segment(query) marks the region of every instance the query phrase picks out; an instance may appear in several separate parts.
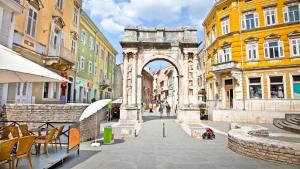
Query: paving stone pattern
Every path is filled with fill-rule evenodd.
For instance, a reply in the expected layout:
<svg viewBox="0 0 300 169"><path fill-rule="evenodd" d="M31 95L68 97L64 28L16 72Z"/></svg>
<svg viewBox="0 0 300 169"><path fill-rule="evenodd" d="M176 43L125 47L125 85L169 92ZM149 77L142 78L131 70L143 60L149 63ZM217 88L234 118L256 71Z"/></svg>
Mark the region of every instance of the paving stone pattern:
<svg viewBox="0 0 300 169"><path fill-rule="evenodd" d="M159 119L158 113L154 115L147 115L144 119L145 121L142 127L140 134L137 138L131 139L111 145L103 145L100 147L101 151L89 157L82 155L78 158L73 159L68 161L62 168L85 169L288 169L297 168L297 167L268 162L240 155L227 148L227 136L216 134L216 140L209 141L193 139L186 134L178 124L176 124L174 119ZM166 125L166 138L162 138L162 126L164 122ZM82 150L94 150L87 144L82 144L81 146Z"/></svg>

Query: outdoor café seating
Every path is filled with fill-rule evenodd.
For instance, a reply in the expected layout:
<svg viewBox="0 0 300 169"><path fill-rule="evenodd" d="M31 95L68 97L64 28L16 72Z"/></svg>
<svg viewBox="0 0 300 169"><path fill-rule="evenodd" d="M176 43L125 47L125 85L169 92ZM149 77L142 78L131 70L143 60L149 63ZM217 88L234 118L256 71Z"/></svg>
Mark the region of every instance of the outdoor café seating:
<svg viewBox="0 0 300 169"><path fill-rule="evenodd" d="M62 126L60 126L58 130L57 134L53 140L55 143L56 151L57 149L57 144L61 145L60 146L60 149L62 149L62 145L61 138L60 138L63 133L64 125Z"/></svg>
<svg viewBox="0 0 300 169"><path fill-rule="evenodd" d="M52 128L49 133L48 135L44 136L40 136L36 138L34 142L35 144L37 154L39 154L41 144L45 145L44 146L44 152L47 156L48 154L48 144L52 143L52 142L54 138L55 133L57 129L56 128Z"/></svg>
<svg viewBox="0 0 300 169"><path fill-rule="evenodd" d="M17 138L13 138L13 139L2 141L0 141L0 151L1 149L0 158L0 164L3 164L8 163L9 165L9 169L12 169L13 167L13 162L11 157L11 153L14 147L18 140Z"/></svg>
<svg viewBox="0 0 300 169"><path fill-rule="evenodd" d="M30 134L29 129L27 124L22 124L20 125L19 126L20 130L22 134L22 136L29 136Z"/></svg>
<svg viewBox="0 0 300 169"><path fill-rule="evenodd" d="M36 137L36 136L32 135L34 136L26 136L19 138L17 146L17 150L16 151L12 156L13 162L12 160L13 164L16 159L16 168L18 165L19 159L25 157L28 159L30 167L30 169L32 169L32 164L31 155L30 151Z"/></svg>

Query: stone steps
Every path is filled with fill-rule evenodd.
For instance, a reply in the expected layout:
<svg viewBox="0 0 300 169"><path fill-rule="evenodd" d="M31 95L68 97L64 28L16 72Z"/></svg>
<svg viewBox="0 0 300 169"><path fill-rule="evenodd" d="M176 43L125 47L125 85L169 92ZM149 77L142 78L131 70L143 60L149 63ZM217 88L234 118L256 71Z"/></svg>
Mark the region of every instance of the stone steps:
<svg viewBox="0 0 300 169"><path fill-rule="evenodd" d="M273 122L274 126L275 126L281 129L292 132L300 134L300 122L299 118L288 118L288 120L286 120L286 118L284 119L274 119Z"/></svg>

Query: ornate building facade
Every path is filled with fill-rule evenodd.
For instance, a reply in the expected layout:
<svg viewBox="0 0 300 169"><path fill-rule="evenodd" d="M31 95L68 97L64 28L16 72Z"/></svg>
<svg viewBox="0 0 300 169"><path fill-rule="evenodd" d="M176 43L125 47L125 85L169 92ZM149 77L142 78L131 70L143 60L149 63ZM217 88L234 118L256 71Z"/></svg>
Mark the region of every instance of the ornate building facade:
<svg viewBox="0 0 300 169"><path fill-rule="evenodd" d="M216 1L203 23L205 31L205 47L203 53L203 58L205 63L206 79L206 92L207 102L210 107L216 109L232 109L236 110L290 112L300 110L300 37L300 2L297 0L220 0Z"/></svg>

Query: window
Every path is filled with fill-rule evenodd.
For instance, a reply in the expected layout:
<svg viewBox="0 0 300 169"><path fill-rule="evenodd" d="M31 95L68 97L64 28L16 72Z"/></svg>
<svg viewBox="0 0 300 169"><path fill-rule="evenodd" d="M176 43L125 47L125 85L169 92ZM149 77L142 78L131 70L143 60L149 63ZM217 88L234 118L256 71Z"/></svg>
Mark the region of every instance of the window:
<svg viewBox="0 0 300 169"><path fill-rule="evenodd" d="M81 38L81 42L83 42L84 46L86 44L86 40L87 38L85 30L82 30L82 31L81 35L82 33Z"/></svg>
<svg viewBox="0 0 300 169"><path fill-rule="evenodd" d="M96 43L95 48L95 55L98 55L99 49L99 44Z"/></svg>
<svg viewBox="0 0 300 169"><path fill-rule="evenodd" d="M225 35L229 33L230 31L229 21L229 17L227 17L221 20L222 31L222 35Z"/></svg>
<svg viewBox="0 0 300 169"><path fill-rule="evenodd" d="M105 92L105 99L110 99L110 93L109 92Z"/></svg>
<svg viewBox="0 0 300 169"><path fill-rule="evenodd" d="M285 96L284 97L284 92L283 77L281 76L273 76L275 77L270 77L270 94L271 98L284 98Z"/></svg>
<svg viewBox="0 0 300 169"><path fill-rule="evenodd" d="M60 9L62 9L63 4L63 0L56 0L56 7Z"/></svg>
<svg viewBox="0 0 300 169"><path fill-rule="evenodd" d="M76 42L72 37L71 39L71 51L72 53L76 53Z"/></svg>
<svg viewBox="0 0 300 169"><path fill-rule="evenodd" d="M259 27L259 18L258 13L247 13L243 15L242 20L242 29L245 30L257 28Z"/></svg>
<svg viewBox="0 0 300 169"><path fill-rule="evenodd" d="M269 8L264 10L265 18L265 26L269 26L277 24L277 15L276 8Z"/></svg>
<svg viewBox="0 0 300 169"><path fill-rule="evenodd" d="M28 88L29 84L25 82L26 83L17 83L17 96L27 96L28 90L29 86Z"/></svg>
<svg viewBox="0 0 300 169"><path fill-rule="evenodd" d="M83 71L84 71L85 59L82 55L81 57L80 64L80 70Z"/></svg>
<svg viewBox="0 0 300 169"><path fill-rule="evenodd" d="M90 49L93 50L94 50L94 39L91 35L90 40Z"/></svg>
<svg viewBox="0 0 300 169"><path fill-rule="evenodd" d="M291 55L295 57L296 56L300 56L300 38L298 39L291 39L290 42L291 46L290 44L291 48L291 49L290 52L291 50Z"/></svg>
<svg viewBox="0 0 300 169"><path fill-rule="evenodd" d="M277 41L279 42L268 42L264 43L264 50L265 58L273 59L277 58L285 56L284 55L284 49L283 45L284 46L282 41Z"/></svg>
<svg viewBox="0 0 300 169"><path fill-rule="evenodd" d="M246 53L248 61L249 60L257 60L258 58L258 44L256 43L254 44L248 44L246 45L246 49L247 53Z"/></svg>
<svg viewBox="0 0 300 169"><path fill-rule="evenodd" d="M89 73L93 73L92 67L92 63L93 62L89 61L89 68L88 66Z"/></svg>
<svg viewBox="0 0 300 169"><path fill-rule="evenodd" d="M46 99L58 99L59 87L59 83L53 82L54 83L46 82L44 84L44 89L43 98Z"/></svg>
<svg viewBox="0 0 300 169"><path fill-rule="evenodd" d="M261 79L260 77L256 77L254 78L249 78L249 98L252 99L260 99L262 98L262 94Z"/></svg>
<svg viewBox="0 0 300 169"><path fill-rule="evenodd" d="M284 20L286 23L289 22L295 22L300 20L299 12L300 10L299 11L300 7L300 4L294 4L296 5L292 5L284 7L283 11L284 15Z"/></svg>
<svg viewBox="0 0 300 169"><path fill-rule="evenodd" d="M55 27L53 32L52 41L52 48L54 49L58 49L59 39L60 30L56 27Z"/></svg>
<svg viewBox="0 0 300 169"><path fill-rule="evenodd" d="M98 75L97 74L97 66L98 65L94 64L94 76Z"/></svg>
<svg viewBox="0 0 300 169"><path fill-rule="evenodd" d="M297 75L293 76L293 93L294 99L300 99L300 75Z"/></svg>
<svg viewBox="0 0 300 169"><path fill-rule="evenodd" d="M230 62L231 60L231 48L224 48L226 49L219 50L218 53L218 63L223 63Z"/></svg>
<svg viewBox="0 0 300 169"><path fill-rule="evenodd" d="M208 47L210 44L210 32L207 32L206 38L207 42L206 43Z"/></svg>
<svg viewBox="0 0 300 169"><path fill-rule="evenodd" d="M30 35L31 37L35 37L37 22L37 11L31 7L29 7L27 18L26 34Z"/></svg>
<svg viewBox="0 0 300 169"><path fill-rule="evenodd" d="M73 13L73 23L77 25L78 23L78 18L79 10L75 5Z"/></svg>
<svg viewBox="0 0 300 169"><path fill-rule="evenodd" d="M212 28L212 41L213 43L216 39L216 29L215 24Z"/></svg>

